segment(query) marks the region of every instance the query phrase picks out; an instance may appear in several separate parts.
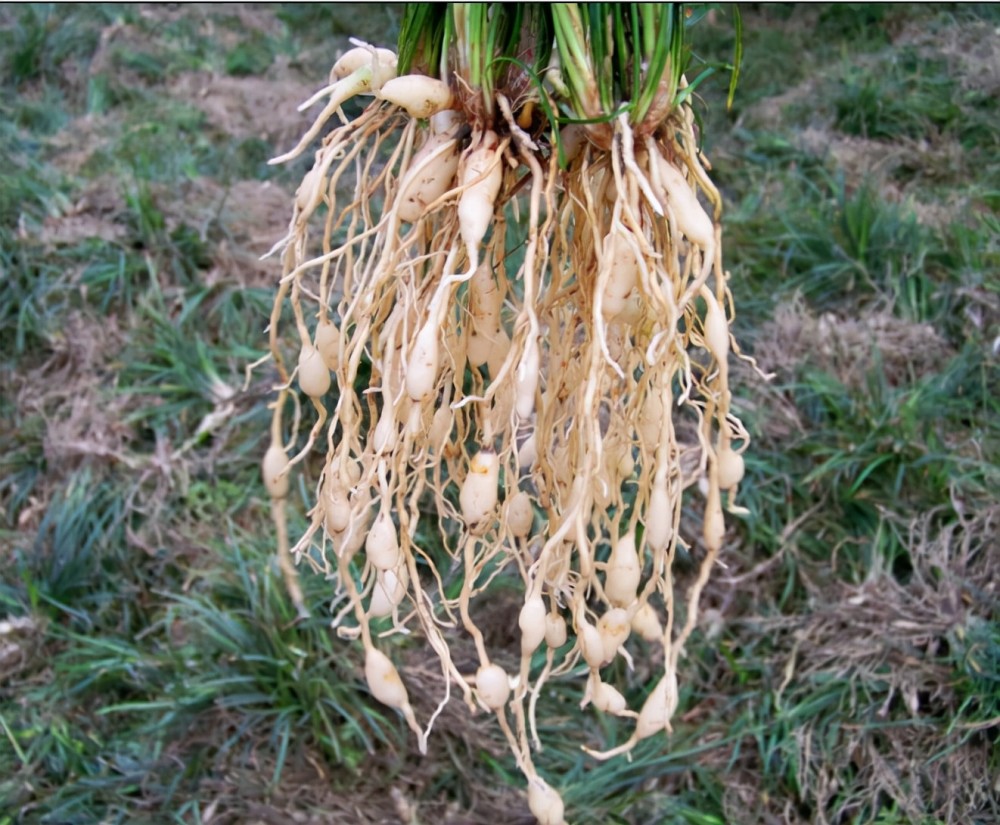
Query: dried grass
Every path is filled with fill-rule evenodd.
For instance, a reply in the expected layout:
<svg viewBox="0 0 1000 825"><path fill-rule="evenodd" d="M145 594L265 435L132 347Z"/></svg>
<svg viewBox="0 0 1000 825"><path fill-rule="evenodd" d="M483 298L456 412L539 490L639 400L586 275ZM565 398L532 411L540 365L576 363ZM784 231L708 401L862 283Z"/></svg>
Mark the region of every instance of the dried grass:
<svg viewBox="0 0 1000 825"><path fill-rule="evenodd" d="M13 686L37 665L41 662L44 623L31 616L11 616L0 619L0 698L6 693L8 684Z"/></svg>
<svg viewBox="0 0 1000 825"><path fill-rule="evenodd" d="M952 75L958 77L962 89L996 96L1000 94L1000 40L997 36L996 25L984 20L953 24L943 27L930 27L918 21L911 21L904 26L894 43L895 47L915 46L925 53L944 56L949 62Z"/></svg>
<svg viewBox="0 0 1000 825"><path fill-rule="evenodd" d="M17 420L26 420L38 415L44 421L46 434L43 443L49 479L62 478L86 461L121 459L132 432L120 422L127 402L124 398L108 399L104 390L113 360L119 353L124 337L115 317L102 318L99 322L76 310L66 314L60 331L49 338L50 355L34 369L11 375L10 391L18 411Z"/></svg>
<svg viewBox="0 0 1000 825"><path fill-rule="evenodd" d="M998 619L997 583L1000 573L996 536L1000 531L1000 506L991 505L968 517L942 522L945 513L937 510L913 519L886 513L886 521L908 532L912 573L903 581L887 570L874 570L866 581L854 585L832 579L828 567L810 569L800 561L800 574L809 597L809 609L796 615L745 619L741 623L754 638L767 638L775 651L763 668L774 674L771 686L776 702L790 711L827 691L841 704L841 722L835 725L827 715L803 719L793 727L799 808L773 808L756 821L843 823L892 805L916 822L929 813L947 823L969 822L972 813L996 812L991 759L1000 718L977 724L947 725L948 720L959 718L963 697L955 681L953 661L961 658L964 642L983 624ZM745 805L753 795L751 785L737 783L730 789L730 804ZM748 783L760 770L743 759Z"/></svg>
<svg viewBox="0 0 1000 825"><path fill-rule="evenodd" d="M755 344L755 355L762 368L786 378L791 376L805 364L811 364L833 374L845 387L856 388L862 385L871 371L880 365L890 386L900 386L936 371L954 354L942 335L928 323L917 323L896 317L887 309L875 307L863 309L854 315L841 317L831 311L817 316L807 306L800 295L776 307L774 319L761 327Z"/></svg>
<svg viewBox="0 0 1000 825"><path fill-rule="evenodd" d="M196 107L205 113L209 125L232 141L253 137L261 138L275 145L294 143L298 138L300 116L296 108L299 102L310 97L316 89L294 78L287 63L281 63L271 78L222 76L205 72L180 73L167 88L167 93L176 100Z"/></svg>

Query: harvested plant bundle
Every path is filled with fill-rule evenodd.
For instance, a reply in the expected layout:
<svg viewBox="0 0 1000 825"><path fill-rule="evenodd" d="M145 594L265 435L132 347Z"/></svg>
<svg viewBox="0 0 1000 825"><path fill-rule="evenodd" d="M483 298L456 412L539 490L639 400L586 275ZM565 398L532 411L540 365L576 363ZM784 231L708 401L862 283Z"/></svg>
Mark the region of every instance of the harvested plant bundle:
<svg viewBox="0 0 1000 825"><path fill-rule="evenodd" d="M374 697L403 713L423 749L436 715L418 721L398 671L375 640L372 623L390 618L395 630L417 626L441 661L442 706L456 688L470 707L493 711L529 784L529 806L542 823L563 822L563 802L533 766L536 701L546 680L563 673L580 676L584 705L631 719L635 732L624 745L597 758L628 751L638 740L668 729L678 700L678 660L697 620L697 603L724 541L724 497L732 511L748 436L730 408L728 372L732 302L721 260L720 202L699 149L685 78L684 17L680 4L413 4L405 17L399 54L361 44L336 61L329 84L303 105L326 104L297 147L274 162L295 158L324 130L328 130L296 194L289 234L277 245L284 268L270 323L271 352L282 378L263 472L278 529L280 555L293 597L302 605L291 561L305 561L334 581L347 606L334 620L340 634L364 643L366 677ZM469 607L497 578L517 576L523 585L520 666L510 673L492 659ZM663 671L640 708L631 708L601 670L633 648L632 635L663 648ZM284 511L292 468L323 446L326 452L307 531L289 548ZM282 416L299 388L316 412L303 449L290 457ZM296 366L285 366L279 325L287 302L300 339ZM463 632L472 638L480 662L474 674L458 669L448 647ZM672 568L678 545L700 558L698 573L686 589L675 585ZM683 501L700 502L701 528L681 531ZM352 118L340 107L359 94L374 98Z"/></svg>

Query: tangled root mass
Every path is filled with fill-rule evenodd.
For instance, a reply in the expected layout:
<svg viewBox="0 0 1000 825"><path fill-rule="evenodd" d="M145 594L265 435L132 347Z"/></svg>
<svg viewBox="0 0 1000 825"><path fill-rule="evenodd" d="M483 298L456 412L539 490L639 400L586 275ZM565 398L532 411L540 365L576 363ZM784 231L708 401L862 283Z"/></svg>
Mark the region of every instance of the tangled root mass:
<svg viewBox="0 0 1000 825"><path fill-rule="evenodd" d="M690 106L654 106L660 122L631 125L623 114L589 133L579 125L548 131L530 102L515 107L498 91L493 121L462 108L440 80L423 95L420 75L395 78L393 54L361 48L313 101L327 104L298 147L279 160L295 156L336 116L296 194L289 231L279 245L282 273L269 328L272 355L281 376L264 473L278 525L279 549L293 597L301 602L291 561L307 563L331 579L345 608L333 620L343 638L360 638L366 652L366 675L374 697L402 711L423 747L435 719L417 720L400 674L376 643L375 621L404 633L416 628L440 659L443 704L456 688L469 706L494 712L522 769L540 821L562 822L562 801L533 768L536 699L547 679L566 674L582 680L584 705L633 720L634 734L622 747L593 756L606 759L669 727L678 697L678 660L696 624L698 598L723 547L725 509L733 512L748 438L730 407L728 375L733 308L721 257L720 201L699 151ZM500 577L521 581L520 663L516 673L495 663L469 608ZM618 657L647 652L649 643L662 647L663 670L642 706L633 708L601 672ZM289 475L308 455L326 449L306 533L288 540L284 512ZM289 427L283 418L298 388L316 412L303 449L290 456L302 415ZM448 652L458 633L472 637L480 663L475 673L461 672ZM680 546L698 559L698 572L682 591L673 578L674 558ZM299 344L294 370L286 367L281 311L290 305ZM362 93L376 96L353 120L338 110L345 96ZM699 530L680 518L684 504L701 513Z"/></svg>

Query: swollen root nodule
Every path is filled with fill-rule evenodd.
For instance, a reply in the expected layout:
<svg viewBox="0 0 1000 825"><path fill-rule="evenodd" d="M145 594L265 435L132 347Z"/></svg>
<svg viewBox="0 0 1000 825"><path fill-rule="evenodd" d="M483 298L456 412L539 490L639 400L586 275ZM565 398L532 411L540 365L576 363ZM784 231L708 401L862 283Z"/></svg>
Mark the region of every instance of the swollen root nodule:
<svg viewBox="0 0 1000 825"><path fill-rule="evenodd" d="M722 263L717 204L687 104L654 99L655 122L617 117L576 129L569 165L560 166L558 125L545 122L559 89L528 83L511 67L486 99L474 97L459 68L438 77L397 73L395 54L359 45L334 66L329 85L308 102L325 106L289 159L323 136L293 207L288 235L280 245L282 274L269 329L272 354L281 380L263 473L281 538L294 475L304 474L315 491L306 532L282 543L283 554L325 572L349 608L338 611L337 631L364 648L364 674L373 697L402 713L423 747L435 716L411 704L404 670L393 665L393 631L422 637L440 659L441 703L456 688L469 706L495 715L527 780L531 810L542 823L564 822L562 799L534 768L539 697L547 678L576 679L587 711L618 716L629 731L626 745L593 756L605 759L671 727L683 645L697 626L699 598L724 543L725 521L743 477L747 436L732 409L728 384L732 301ZM473 603L514 580L523 592L516 649L490 650ZM612 683L617 659L649 658L655 677L639 697ZM479 664L457 666L449 651L467 643ZM685 577L673 569L678 546L697 564ZM352 118L340 106L354 95L368 96ZM285 569L289 587L301 606L294 567ZM301 397L289 428L288 402Z"/></svg>

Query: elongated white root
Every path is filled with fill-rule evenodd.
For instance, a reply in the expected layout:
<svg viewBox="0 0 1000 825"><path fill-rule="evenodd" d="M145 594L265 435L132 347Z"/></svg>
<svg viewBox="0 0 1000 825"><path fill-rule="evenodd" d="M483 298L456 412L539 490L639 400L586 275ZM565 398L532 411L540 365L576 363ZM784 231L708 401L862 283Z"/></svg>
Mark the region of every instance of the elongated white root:
<svg viewBox="0 0 1000 825"><path fill-rule="evenodd" d="M478 267L480 249L485 235L493 219L497 197L503 178L503 170L499 151L500 143L495 131L486 130L474 141L472 151L466 159L462 180L463 190L457 209L461 237L465 245L471 273Z"/></svg>
<svg viewBox="0 0 1000 825"><path fill-rule="evenodd" d="M290 487L288 476L289 461L286 450L281 441L281 413L286 394L282 390L274 406L274 414L271 427L271 440L262 462L262 479L271 501L271 512L276 531L276 555L285 582L286 588L300 618L308 618L310 614L304 598L296 569L293 563L289 546L286 510L286 502Z"/></svg>
<svg viewBox="0 0 1000 825"><path fill-rule="evenodd" d="M457 122L439 131L432 122L433 131L413 158L407 174L402 178L397 203L397 213L400 220L412 224L426 213L430 204L434 203L451 188L458 168L460 155L458 137L460 126Z"/></svg>
<svg viewBox="0 0 1000 825"><path fill-rule="evenodd" d="M377 97L405 109L412 118L425 119L451 108L453 99L449 86L442 81L419 75L407 75L386 80L375 93Z"/></svg>

